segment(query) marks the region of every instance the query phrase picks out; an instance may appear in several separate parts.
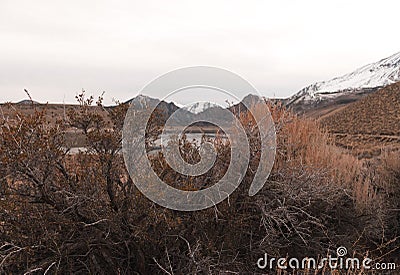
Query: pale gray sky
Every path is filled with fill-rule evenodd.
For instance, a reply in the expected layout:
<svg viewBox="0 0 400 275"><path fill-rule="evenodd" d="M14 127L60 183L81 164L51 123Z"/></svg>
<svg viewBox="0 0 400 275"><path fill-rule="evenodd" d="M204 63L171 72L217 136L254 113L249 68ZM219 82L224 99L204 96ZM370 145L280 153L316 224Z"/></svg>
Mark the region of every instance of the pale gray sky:
<svg viewBox="0 0 400 275"><path fill-rule="evenodd" d="M83 88L89 93L98 94L105 90L106 103L111 103L112 97L125 101L132 97L151 80L168 71L186 66L207 65L219 67L234 71L249 81L264 95L286 97L314 82L331 78L351 71L361 66L381 59L400 51L400 38L398 34L400 2L396 0L368 1L288 1L186 1L147 1L36 1L0 0L0 102L25 99L24 88L30 90L34 99L43 102L74 102L74 95Z"/></svg>

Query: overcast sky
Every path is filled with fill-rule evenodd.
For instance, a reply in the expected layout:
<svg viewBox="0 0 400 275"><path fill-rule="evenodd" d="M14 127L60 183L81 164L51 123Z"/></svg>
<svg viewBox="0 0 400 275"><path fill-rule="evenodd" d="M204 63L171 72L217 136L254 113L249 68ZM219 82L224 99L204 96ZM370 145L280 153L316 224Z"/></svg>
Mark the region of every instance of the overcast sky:
<svg viewBox="0 0 400 275"><path fill-rule="evenodd" d="M148 1L36 1L0 0L0 101L18 101L26 97L22 89L27 88L35 100L43 102L74 102L74 95L84 88L89 93L98 94L105 90L106 103L110 103L113 97L123 101L135 96L142 87L159 75L174 69L187 66L206 65L219 67L234 71L252 83L263 95L285 97L316 81L325 80L351 71L361 66L381 59L400 51L399 20L400 1L290 1L286 0L274 1Z"/></svg>

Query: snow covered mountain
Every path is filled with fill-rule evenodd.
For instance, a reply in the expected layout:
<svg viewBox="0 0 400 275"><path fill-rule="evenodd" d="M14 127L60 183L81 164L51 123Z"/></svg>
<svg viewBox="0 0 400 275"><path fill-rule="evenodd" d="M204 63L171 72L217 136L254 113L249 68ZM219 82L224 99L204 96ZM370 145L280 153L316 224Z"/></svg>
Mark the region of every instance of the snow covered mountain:
<svg viewBox="0 0 400 275"><path fill-rule="evenodd" d="M219 105L211 102L197 102L190 105L184 107L184 109L194 114L198 114L203 112L211 108L215 108L219 107Z"/></svg>
<svg viewBox="0 0 400 275"><path fill-rule="evenodd" d="M288 99L287 104L312 103L316 103L327 99L331 99L348 94L369 92L396 82L400 81L400 52L389 57L368 65L362 67L351 73L326 81L318 82L306 87Z"/></svg>

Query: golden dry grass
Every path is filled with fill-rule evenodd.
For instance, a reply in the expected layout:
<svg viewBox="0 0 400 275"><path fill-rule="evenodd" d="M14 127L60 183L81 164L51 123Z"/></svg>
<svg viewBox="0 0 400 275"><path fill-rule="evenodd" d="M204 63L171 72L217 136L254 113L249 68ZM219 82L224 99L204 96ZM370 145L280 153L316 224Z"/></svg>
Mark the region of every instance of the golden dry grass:
<svg viewBox="0 0 400 275"><path fill-rule="evenodd" d="M331 134L336 144L349 150L354 154L362 158L369 158L377 156L381 153L382 149L387 148L394 150L400 149L400 83L395 83L367 96L362 99L343 108L338 111L323 117L321 122Z"/></svg>

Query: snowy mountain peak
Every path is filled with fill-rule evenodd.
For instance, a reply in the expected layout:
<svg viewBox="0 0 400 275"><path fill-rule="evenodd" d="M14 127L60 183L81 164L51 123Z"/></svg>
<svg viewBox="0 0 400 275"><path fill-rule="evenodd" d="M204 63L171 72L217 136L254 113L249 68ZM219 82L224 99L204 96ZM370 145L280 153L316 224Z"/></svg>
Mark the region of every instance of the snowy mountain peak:
<svg viewBox="0 0 400 275"><path fill-rule="evenodd" d="M197 114L201 113L211 108L216 108L220 107L219 105L211 102L197 102L188 105L182 108L192 113Z"/></svg>
<svg viewBox="0 0 400 275"><path fill-rule="evenodd" d="M336 97L348 93L358 92L369 89L373 89L386 86L393 83L400 81L400 52L389 57L376 62L362 67L348 74L326 81L318 82L306 87L290 98L290 103L296 103L301 101L306 102L313 102Z"/></svg>

